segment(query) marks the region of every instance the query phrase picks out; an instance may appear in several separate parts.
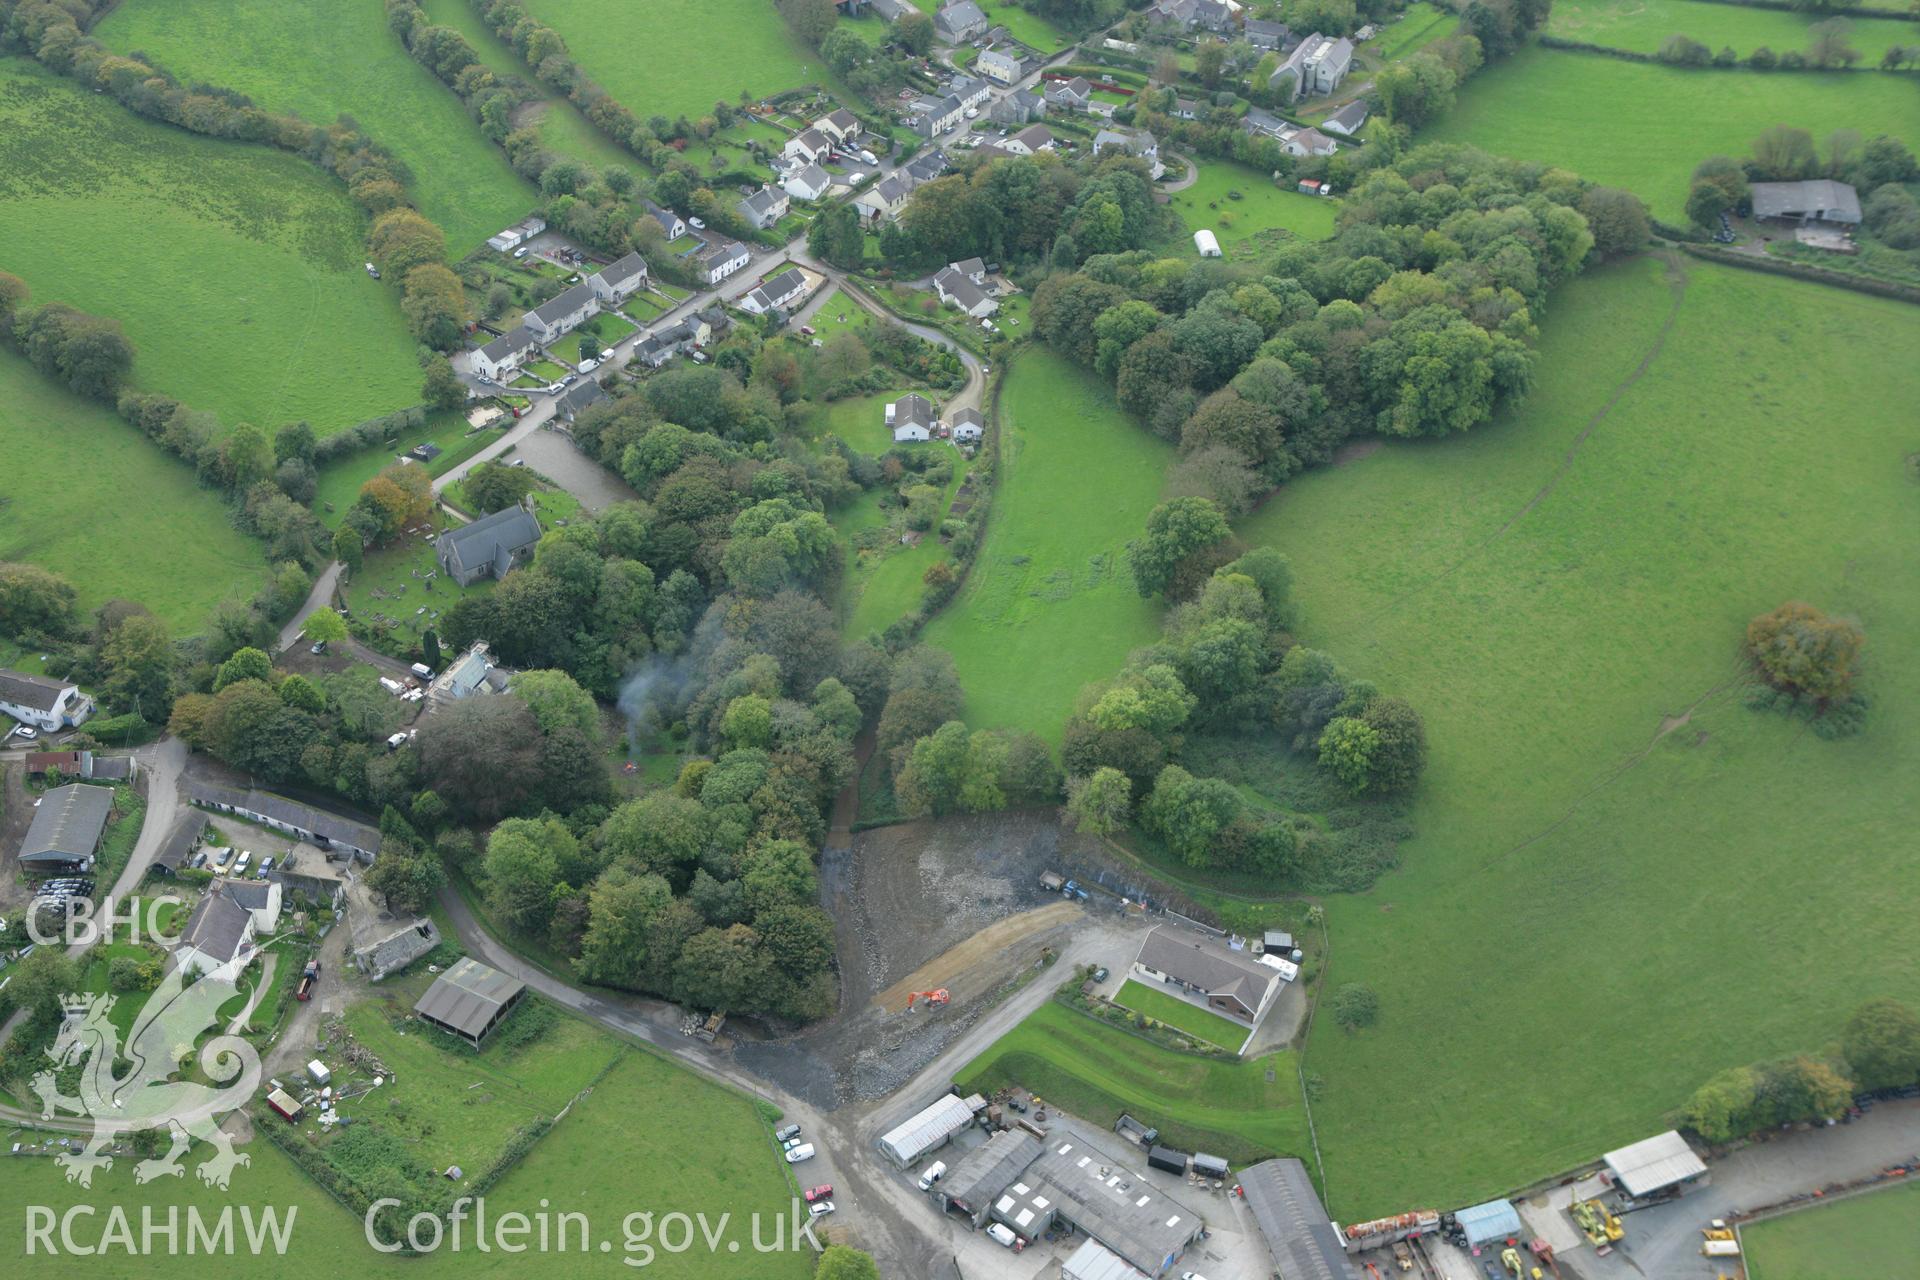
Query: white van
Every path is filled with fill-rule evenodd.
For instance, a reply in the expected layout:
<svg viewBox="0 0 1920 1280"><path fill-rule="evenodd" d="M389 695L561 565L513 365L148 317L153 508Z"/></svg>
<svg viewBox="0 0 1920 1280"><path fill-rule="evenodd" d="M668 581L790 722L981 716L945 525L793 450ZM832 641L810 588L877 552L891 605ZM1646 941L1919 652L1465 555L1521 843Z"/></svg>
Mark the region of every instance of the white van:
<svg viewBox="0 0 1920 1280"><path fill-rule="evenodd" d="M1007 1248L1014 1248L1017 1243L1017 1235L1003 1223L994 1222L987 1227L986 1234L996 1242Z"/></svg>
<svg viewBox="0 0 1920 1280"><path fill-rule="evenodd" d="M814 1145L809 1142L795 1147L787 1151L785 1157L788 1163L797 1164L814 1157L816 1153Z"/></svg>
<svg viewBox="0 0 1920 1280"><path fill-rule="evenodd" d="M412 663L409 669L413 675L423 680L432 680L434 673L425 663Z"/></svg>
<svg viewBox="0 0 1920 1280"><path fill-rule="evenodd" d="M928 1167L919 1180L919 1189L925 1191L942 1178L947 1171L947 1167L943 1161L937 1161Z"/></svg>

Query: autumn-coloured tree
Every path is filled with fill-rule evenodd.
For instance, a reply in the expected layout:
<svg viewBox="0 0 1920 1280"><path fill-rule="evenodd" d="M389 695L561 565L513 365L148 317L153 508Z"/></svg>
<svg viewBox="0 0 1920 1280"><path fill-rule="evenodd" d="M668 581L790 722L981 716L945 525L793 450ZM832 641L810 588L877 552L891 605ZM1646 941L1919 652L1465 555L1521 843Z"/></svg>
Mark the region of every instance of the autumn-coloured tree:
<svg viewBox="0 0 1920 1280"><path fill-rule="evenodd" d="M1763 676L1774 686L1790 693L1824 701L1845 697L1851 691L1866 638L1860 628L1849 620L1832 618L1810 604L1792 601L1753 619L1747 630L1747 648Z"/></svg>

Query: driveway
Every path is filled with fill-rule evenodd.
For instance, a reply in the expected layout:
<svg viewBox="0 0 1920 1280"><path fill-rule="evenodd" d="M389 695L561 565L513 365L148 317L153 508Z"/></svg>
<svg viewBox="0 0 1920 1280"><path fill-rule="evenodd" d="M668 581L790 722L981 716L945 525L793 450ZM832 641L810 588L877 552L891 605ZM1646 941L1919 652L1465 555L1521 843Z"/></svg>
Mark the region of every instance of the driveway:
<svg viewBox="0 0 1920 1280"><path fill-rule="evenodd" d="M615 503L637 499L640 495L612 471L594 461L582 452L568 433L558 430L545 430L522 439L517 455L580 502L588 512L596 512Z"/></svg>
<svg viewBox="0 0 1920 1280"><path fill-rule="evenodd" d="M316 580L305 602L281 630L275 652L288 650L300 639L306 620L321 607L331 607L335 590L344 567L339 561L330 561Z"/></svg>

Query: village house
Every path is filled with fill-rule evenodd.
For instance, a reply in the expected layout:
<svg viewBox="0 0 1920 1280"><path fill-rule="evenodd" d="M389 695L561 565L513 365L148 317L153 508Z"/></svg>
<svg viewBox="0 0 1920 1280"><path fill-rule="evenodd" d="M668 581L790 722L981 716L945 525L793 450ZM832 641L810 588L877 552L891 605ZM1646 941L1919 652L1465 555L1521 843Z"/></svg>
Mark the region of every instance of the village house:
<svg viewBox="0 0 1920 1280"><path fill-rule="evenodd" d="M1257 1026L1283 984L1280 971L1232 953L1223 946L1170 925L1158 925L1147 933L1131 969L1136 979L1159 983L1249 1028Z"/></svg>
<svg viewBox="0 0 1920 1280"><path fill-rule="evenodd" d="M931 138L953 130L964 120L965 106L958 97L949 95L939 98L923 97L913 104L910 126L922 138Z"/></svg>
<svg viewBox="0 0 1920 1280"><path fill-rule="evenodd" d="M498 382L504 382L516 376L525 360L540 348L538 341L526 325L519 325L484 345L474 353L473 368L479 376Z"/></svg>
<svg viewBox="0 0 1920 1280"><path fill-rule="evenodd" d="M854 202L863 223L870 226L896 218L906 204L913 186L912 181L896 173L882 180L861 193Z"/></svg>
<svg viewBox="0 0 1920 1280"><path fill-rule="evenodd" d="M943 303L957 308L972 319L982 319L994 314L999 308L998 301L970 278L950 265L934 277L933 285Z"/></svg>
<svg viewBox="0 0 1920 1280"><path fill-rule="evenodd" d="M694 260L705 282L710 285L717 284L748 265L752 255L745 245L725 238L707 243L705 248L694 255Z"/></svg>
<svg viewBox="0 0 1920 1280"><path fill-rule="evenodd" d="M552 343L600 312L600 306L592 285L584 281L569 288L545 304L526 314L522 323L541 343Z"/></svg>
<svg viewBox="0 0 1920 1280"><path fill-rule="evenodd" d="M861 126L857 117L850 111L843 107L837 109L825 116L813 122L813 128L832 137L839 144L850 144L861 133Z"/></svg>
<svg viewBox="0 0 1920 1280"><path fill-rule="evenodd" d="M1338 148L1337 143L1314 128L1308 127L1292 131L1281 139L1281 147L1287 154L1298 157L1334 155Z"/></svg>
<svg viewBox="0 0 1920 1280"><path fill-rule="evenodd" d="M933 148L922 152L906 165L902 170L915 185L933 180L949 171L951 164L944 150L937 148Z"/></svg>
<svg viewBox="0 0 1920 1280"><path fill-rule="evenodd" d="M630 252L588 278L587 282L602 307L617 307L646 286L649 273L648 265L638 252Z"/></svg>
<svg viewBox="0 0 1920 1280"><path fill-rule="evenodd" d="M1345 105L1321 123L1319 127L1322 131L1349 137L1357 135L1369 117L1369 109L1364 101L1357 100Z"/></svg>
<svg viewBox="0 0 1920 1280"><path fill-rule="evenodd" d="M959 43L984 33L989 25L985 13L974 0L955 0L940 9L934 19L936 36L949 43Z"/></svg>
<svg viewBox="0 0 1920 1280"><path fill-rule="evenodd" d="M952 412L949 417L949 424L953 440L958 443L969 444L978 442L983 434L983 420L979 411L971 407L964 407Z"/></svg>
<svg viewBox="0 0 1920 1280"><path fill-rule="evenodd" d="M39 731L50 732L81 725L93 714L94 704L76 685L61 680L0 668L0 712Z"/></svg>
<svg viewBox="0 0 1920 1280"><path fill-rule="evenodd" d="M500 692L506 688L509 674L506 669L496 667L489 658L489 645L484 641L475 641L467 652L449 664L429 685L429 700L432 705Z"/></svg>
<svg viewBox="0 0 1920 1280"><path fill-rule="evenodd" d="M565 422L572 423L587 407L608 398L599 383L591 378L584 378L565 391L555 403L555 411Z"/></svg>
<svg viewBox="0 0 1920 1280"><path fill-rule="evenodd" d="M190 914L172 954L175 964L188 976L212 972L230 964L236 969L251 963L258 938L270 934L280 918L283 888L278 882L224 878L215 878Z"/></svg>
<svg viewBox="0 0 1920 1280"><path fill-rule="evenodd" d="M957 99L961 103L963 110L977 107L991 99L991 87L984 79L963 75L956 75L945 85L944 91L947 96Z"/></svg>
<svg viewBox="0 0 1920 1280"><path fill-rule="evenodd" d="M1043 91L1044 100L1049 106L1070 111L1087 111L1092 100L1092 85L1086 78L1077 76L1067 80L1048 81Z"/></svg>
<svg viewBox="0 0 1920 1280"><path fill-rule="evenodd" d="M1047 125L1035 123L1022 128L997 144L996 149L1018 156L1029 156L1041 151L1054 150L1056 140Z"/></svg>
<svg viewBox="0 0 1920 1280"><path fill-rule="evenodd" d="M786 141L781 154L788 160L808 164L820 162L831 157L834 145L833 140L812 126Z"/></svg>
<svg viewBox="0 0 1920 1280"><path fill-rule="evenodd" d="M483 577L501 578L528 560L542 533L529 498L526 502L481 517L468 524L444 532L436 541L436 556L440 571L457 584L464 587Z"/></svg>
<svg viewBox="0 0 1920 1280"><path fill-rule="evenodd" d="M666 239L670 241L677 239L686 234L688 226L679 215L661 207L649 200L644 203L645 211L661 228Z"/></svg>
<svg viewBox="0 0 1920 1280"><path fill-rule="evenodd" d="M996 101L990 109L989 116L994 122L1007 125L1023 125L1044 117L1047 105L1046 99L1030 90L1020 89Z"/></svg>
<svg viewBox="0 0 1920 1280"><path fill-rule="evenodd" d="M1095 157L1108 150L1119 150L1138 157L1147 163L1151 179L1159 179L1166 169L1159 157L1157 142L1153 134L1145 130L1103 129L1096 134L1094 142Z"/></svg>
<svg viewBox="0 0 1920 1280"><path fill-rule="evenodd" d="M812 202L824 198L832 188L834 180L827 170L817 164L809 164L795 170L783 183L785 193L792 198Z"/></svg>
<svg viewBox="0 0 1920 1280"><path fill-rule="evenodd" d="M937 421L932 403L924 396L917 393L910 393L885 405L885 422L895 442L922 442L930 440Z"/></svg>
<svg viewBox="0 0 1920 1280"><path fill-rule="evenodd" d="M740 307L754 314L763 314L786 307L805 296L808 286L806 276L797 269L789 269L758 286L741 299Z"/></svg>
<svg viewBox="0 0 1920 1280"><path fill-rule="evenodd" d="M1343 37L1334 39L1316 32L1303 39L1271 77L1269 84L1280 91L1289 102L1297 102L1305 98L1330 94L1337 89L1349 71L1354 53L1353 42Z"/></svg>
<svg viewBox="0 0 1920 1280"><path fill-rule="evenodd" d="M982 49L975 61L974 66L981 76L1004 86L1009 85L1021 78L1026 72L1026 61L1023 50L1018 46L1011 44L995 44Z"/></svg>
<svg viewBox="0 0 1920 1280"><path fill-rule="evenodd" d="M1256 49L1267 52L1286 51L1293 42L1292 31L1283 23L1257 19L1247 19L1242 28L1243 37Z"/></svg>
<svg viewBox="0 0 1920 1280"><path fill-rule="evenodd" d="M790 193L771 186L764 186L737 202L736 208L749 223L758 229L764 230L773 226L791 210Z"/></svg>

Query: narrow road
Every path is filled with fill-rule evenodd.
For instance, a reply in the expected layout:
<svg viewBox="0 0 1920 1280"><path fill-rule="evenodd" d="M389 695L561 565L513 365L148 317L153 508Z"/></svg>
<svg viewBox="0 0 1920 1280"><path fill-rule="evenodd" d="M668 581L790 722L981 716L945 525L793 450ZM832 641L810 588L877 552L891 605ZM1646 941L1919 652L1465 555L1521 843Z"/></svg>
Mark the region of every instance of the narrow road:
<svg viewBox="0 0 1920 1280"><path fill-rule="evenodd" d="M276 652L286 651L299 641L307 619L320 608L329 607L344 567L340 561L330 561L316 580L306 600L301 607L282 629L278 638Z"/></svg>

